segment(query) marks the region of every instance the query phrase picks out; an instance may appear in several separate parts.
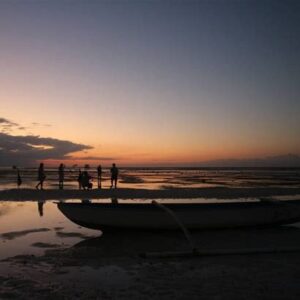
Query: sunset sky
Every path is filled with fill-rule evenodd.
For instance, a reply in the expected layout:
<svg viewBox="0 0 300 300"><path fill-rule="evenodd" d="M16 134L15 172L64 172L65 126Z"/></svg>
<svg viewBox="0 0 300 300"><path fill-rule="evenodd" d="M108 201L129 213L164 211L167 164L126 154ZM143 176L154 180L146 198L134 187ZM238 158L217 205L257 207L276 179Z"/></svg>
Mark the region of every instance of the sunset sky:
<svg viewBox="0 0 300 300"><path fill-rule="evenodd" d="M182 165L220 159L244 159L300 153L300 1L221 1L110 1L0 0L0 156L0 165L6 161L29 164L36 159L55 164L63 159L68 164L79 163L133 165Z"/></svg>

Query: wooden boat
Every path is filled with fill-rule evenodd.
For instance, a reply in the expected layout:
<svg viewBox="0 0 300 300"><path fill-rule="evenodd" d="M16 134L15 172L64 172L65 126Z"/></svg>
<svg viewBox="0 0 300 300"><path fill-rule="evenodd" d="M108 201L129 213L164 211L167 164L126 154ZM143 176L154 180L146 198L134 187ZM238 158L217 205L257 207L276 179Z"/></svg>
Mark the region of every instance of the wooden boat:
<svg viewBox="0 0 300 300"><path fill-rule="evenodd" d="M300 221L300 200L293 200L289 201L262 201L219 203L167 204L163 204L167 209L172 211L186 228L191 229L210 229L229 228L259 226L271 226L295 223ZM119 228L126 229L179 229L178 223L165 211L153 204L135 203L120 203L116 204L102 203L87 203L61 202L57 204L59 209L65 216L78 225L94 229L115 229Z"/></svg>

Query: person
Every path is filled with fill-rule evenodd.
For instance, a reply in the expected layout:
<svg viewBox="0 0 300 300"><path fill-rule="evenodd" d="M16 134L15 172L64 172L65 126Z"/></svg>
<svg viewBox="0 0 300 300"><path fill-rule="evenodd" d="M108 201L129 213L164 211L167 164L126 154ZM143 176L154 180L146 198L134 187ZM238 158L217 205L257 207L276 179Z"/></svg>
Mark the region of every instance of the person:
<svg viewBox="0 0 300 300"><path fill-rule="evenodd" d="M59 166L58 170L59 176L59 189L63 189L64 181L64 171L65 167L64 164L61 163Z"/></svg>
<svg viewBox="0 0 300 300"><path fill-rule="evenodd" d="M22 181L19 169L17 169L17 185L19 189L20 185L21 187Z"/></svg>
<svg viewBox="0 0 300 300"><path fill-rule="evenodd" d="M88 171L84 171L82 174L82 178L81 183L82 187L84 190L88 189L92 189L93 183L92 185L91 179L93 178L89 175Z"/></svg>
<svg viewBox="0 0 300 300"><path fill-rule="evenodd" d="M117 168L115 163L113 163L112 166L111 170L110 168L111 176L111 187L109 188L113 188L114 185L114 188L117 188L118 172L118 168Z"/></svg>
<svg viewBox="0 0 300 300"><path fill-rule="evenodd" d="M12 168L17 171L17 186L19 189L20 185L21 187L22 181L19 169L17 166L13 165L13 167Z"/></svg>
<svg viewBox="0 0 300 300"><path fill-rule="evenodd" d="M97 173L98 185L98 189L101 189L102 185L101 183L102 179L102 168L100 164L97 168Z"/></svg>
<svg viewBox="0 0 300 300"><path fill-rule="evenodd" d="M43 185L44 181L46 178L46 176L44 170L44 164L42 163L41 162L38 170L38 181L39 181L37 185L36 184L36 189L39 189L39 185L41 190L43 190Z"/></svg>
<svg viewBox="0 0 300 300"><path fill-rule="evenodd" d="M83 189L82 188L82 173L80 168L79 171L79 172L77 180L79 185L79 190Z"/></svg>

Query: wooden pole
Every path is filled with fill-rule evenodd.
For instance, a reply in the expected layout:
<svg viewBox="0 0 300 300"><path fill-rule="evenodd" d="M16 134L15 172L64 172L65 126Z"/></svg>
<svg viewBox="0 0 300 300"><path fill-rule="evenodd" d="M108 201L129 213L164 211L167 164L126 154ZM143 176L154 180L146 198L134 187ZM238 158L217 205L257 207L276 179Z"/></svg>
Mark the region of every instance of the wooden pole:
<svg viewBox="0 0 300 300"><path fill-rule="evenodd" d="M176 222L178 226L183 232L193 252L197 250L193 241L190 233L186 227L172 210L160 203L155 200L153 200L152 203L153 204L157 206L159 208L163 210Z"/></svg>

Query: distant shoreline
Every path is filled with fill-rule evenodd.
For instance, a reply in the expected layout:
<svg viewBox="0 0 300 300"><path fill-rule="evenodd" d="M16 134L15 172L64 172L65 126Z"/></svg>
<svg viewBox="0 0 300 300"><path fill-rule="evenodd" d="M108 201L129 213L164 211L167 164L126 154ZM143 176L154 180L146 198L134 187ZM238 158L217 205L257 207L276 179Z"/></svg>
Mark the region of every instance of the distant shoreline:
<svg viewBox="0 0 300 300"><path fill-rule="evenodd" d="M159 170L222 170L263 170L293 170L300 171L300 165L298 166L156 166L120 166L119 169L122 170L148 170L152 171ZM37 170L38 166L29 166L25 167L19 167L20 170L33 171ZM0 171L13 171L11 166L0 166ZM67 166L65 171L71 170L75 172L80 168L76 167ZM57 172L57 166L48 166L48 168L46 164L46 170L52 170ZM97 166L91 165L89 171L96 171ZM108 170L110 169L110 166L103 166L103 169Z"/></svg>
<svg viewBox="0 0 300 300"><path fill-rule="evenodd" d="M213 199L211 198L222 199L249 198L280 196L300 195L300 188L271 187L253 188L238 188L215 187L211 188L179 188L158 190L142 189L131 189L127 188L113 189L74 190L76 189L56 190L52 189L46 190L24 189L9 189L0 191L0 201L9 201L14 200L18 201L35 200L52 200L75 199L105 199L109 198L126 199L187 199L204 198Z"/></svg>

